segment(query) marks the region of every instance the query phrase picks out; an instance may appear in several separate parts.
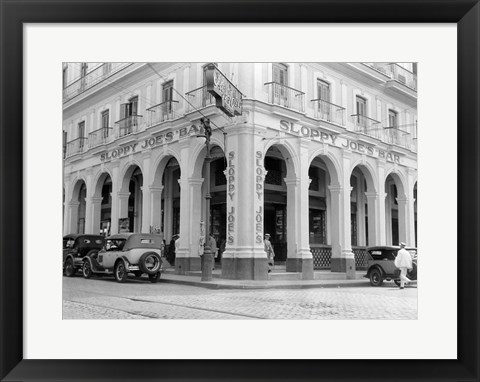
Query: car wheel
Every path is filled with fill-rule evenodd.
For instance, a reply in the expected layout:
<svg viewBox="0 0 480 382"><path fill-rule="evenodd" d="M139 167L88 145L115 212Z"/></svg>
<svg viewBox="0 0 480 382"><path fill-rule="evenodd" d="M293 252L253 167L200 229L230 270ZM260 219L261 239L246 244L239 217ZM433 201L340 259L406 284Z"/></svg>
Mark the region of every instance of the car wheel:
<svg viewBox="0 0 480 382"><path fill-rule="evenodd" d="M150 275L154 275L160 271L161 263L161 259L159 255L157 253L153 252L146 252L140 257L139 262L139 267L142 272L147 274Z"/></svg>
<svg viewBox="0 0 480 382"><path fill-rule="evenodd" d="M114 275L117 282L124 283L127 279L128 273L126 269L125 264L123 261L119 261L115 264Z"/></svg>
<svg viewBox="0 0 480 382"><path fill-rule="evenodd" d="M381 273L379 269L375 268L371 270L370 273L369 277L371 285L377 287L382 285L383 283L383 278Z"/></svg>
<svg viewBox="0 0 480 382"><path fill-rule="evenodd" d="M158 272L157 273L153 275L149 275L149 279L151 283L156 283L160 278L161 274L162 273Z"/></svg>
<svg viewBox="0 0 480 382"><path fill-rule="evenodd" d="M75 272L75 267L74 269L73 261L71 258L67 258L65 262L65 274L67 277L71 277L74 276Z"/></svg>
<svg viewBox="0 0 480 382"><path fill-rule="evenodd" d="M87 260L83 262L82 271L83 276L86 280L87 279L91 278L93 274L90 262Z"/></svg>

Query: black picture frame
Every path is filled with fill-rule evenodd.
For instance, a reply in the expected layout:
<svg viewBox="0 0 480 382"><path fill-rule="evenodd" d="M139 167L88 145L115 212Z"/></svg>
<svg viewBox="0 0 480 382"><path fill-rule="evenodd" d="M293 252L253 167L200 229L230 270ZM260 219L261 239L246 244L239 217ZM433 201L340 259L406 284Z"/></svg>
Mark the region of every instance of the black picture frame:
<svg viewBox="0 0 480 382"><path fill-rule="evenodd" d="M55 0L21 1L0 0L1 30L1 44L0 209L0 282L0 377L2 381L107 381L112 380L217 381L299 381L316 380L371 381L479 381L479 239L478 231L479 209L479 176L480 6L477 0L301 0L297 1L267 0L186 0L182 1L164 0L121 1ZM458 358L454 360L178 360L45 360L23 359L23 192L23 23L143 23L147 22L257 22L261 23L282 22L309 23L315 22L434 23L457 23L458 37L458 267ZM453 206L454 201L445 201L444 207ZM439 283L447 276L439 274Z"/></svg>

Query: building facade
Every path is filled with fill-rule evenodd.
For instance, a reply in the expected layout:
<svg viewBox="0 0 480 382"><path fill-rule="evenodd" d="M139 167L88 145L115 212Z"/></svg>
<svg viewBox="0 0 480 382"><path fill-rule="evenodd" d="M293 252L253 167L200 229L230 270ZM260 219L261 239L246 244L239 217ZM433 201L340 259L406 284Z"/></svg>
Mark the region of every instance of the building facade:
<svg viewBox="0 0 480 382"><path fill-rule="evenodd" d="M64 233L162 232L167 244L176 233L180 236L175 265L178 274L200 269L199 245L206 214L206 193L208 187L210 209L209 230L215 235L221 251L222 277L236 279L268 279L267 260L263 242L264 233L270 233L276 262L285 262L287 271L301 273L304 280L313 278L314 269L329 269L353 277L355 270L365 266L365 250L367 246L405 243L416 246L417 126L416 64L409 63L218 63L214 65L243 93L242 114L231 117L217 107L215 99L206 89L205 77L206 63L65 63L63 69L64 212ZM211 140L211 161L205 161L207 151L200 118L209 118L213 130ZM205 186L206 170L210 175L210 186Z"/></svg>

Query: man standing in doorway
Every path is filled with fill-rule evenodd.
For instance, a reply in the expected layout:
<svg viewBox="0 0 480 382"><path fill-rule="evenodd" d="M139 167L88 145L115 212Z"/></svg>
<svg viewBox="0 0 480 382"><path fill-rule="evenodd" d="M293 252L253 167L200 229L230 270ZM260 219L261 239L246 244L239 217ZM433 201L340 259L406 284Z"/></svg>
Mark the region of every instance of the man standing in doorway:
<svg viewBox="0 0 480 382"><path fill-rule="evenodd" d="M267 254L268 272L271 272L271 267L273 267L274 263L274 255L275 257L274 251L272 245L270 241L270 234L267 233L263 236L265 236L264 241L264 249Z"/></svg>

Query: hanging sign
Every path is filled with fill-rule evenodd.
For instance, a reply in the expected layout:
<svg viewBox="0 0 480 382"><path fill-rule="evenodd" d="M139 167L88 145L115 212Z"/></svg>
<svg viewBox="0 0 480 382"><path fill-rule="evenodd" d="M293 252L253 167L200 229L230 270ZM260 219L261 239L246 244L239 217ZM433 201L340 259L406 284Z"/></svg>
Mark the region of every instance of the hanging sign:
<svg viewBox="0 0 480 382"><path fill-rule="evenodd" d="M242 94L214 64L209 64L205 73L206 76L207 90L216 100L216 106L231 117L242 114Z"/></svg>

